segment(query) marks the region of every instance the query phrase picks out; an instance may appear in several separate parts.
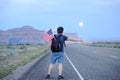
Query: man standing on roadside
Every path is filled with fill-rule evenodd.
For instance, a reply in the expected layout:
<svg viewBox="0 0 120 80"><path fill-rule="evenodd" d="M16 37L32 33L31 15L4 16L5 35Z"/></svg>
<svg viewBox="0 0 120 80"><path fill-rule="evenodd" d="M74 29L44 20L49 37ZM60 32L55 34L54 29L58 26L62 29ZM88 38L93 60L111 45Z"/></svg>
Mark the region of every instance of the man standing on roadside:
<svg viewBox="0 0 120 80"><path fill-rule="evenodd" d="M52 52L51 56L51 60L50 64L48 68L48 72L46 78L46 79L50 79L50 74L54 66L54 65L58 59L58 71L59 71L58 75L58 79L64 79L63 75L62 77L63 66L62 63L63 65L64 53L64 43L66 40L71 41L75 41L73 42L77 41L82 42L83 41L81 38L81 40L69 38L65 35L63 35L64 28L62 27L58 27L57 30L57 34L55 34L56 39L57 38L60 38L61 46L62 44L62 49L58 52Z"/></svg>

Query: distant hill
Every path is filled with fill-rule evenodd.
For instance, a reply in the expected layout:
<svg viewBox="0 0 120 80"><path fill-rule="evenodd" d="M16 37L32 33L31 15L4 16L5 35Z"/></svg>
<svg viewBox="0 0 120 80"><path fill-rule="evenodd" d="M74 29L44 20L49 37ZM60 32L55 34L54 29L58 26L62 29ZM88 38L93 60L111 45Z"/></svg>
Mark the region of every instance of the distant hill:
<svg viewBox="0 0 120 80"><path fill-rule="evenodd" d="M25 43L28 44L26 43L30 44L28 43L32 44L30 43L36 44L44 42L42 40L42 35L43 35L45 31L42 31L35 29L31 26L25 25L27 26L24 26L20 28L16 28L7 30L8 31L0 31L0 43L5 44L9 44L10 43L9 36L11 33L12 37L11 43L14 44L23 44Z"/></svg>
<svg viewBox="0 0 120 80"><path fill-rule="evenodd" d="M11 44L9 43L14 44L43 44L44 42L42 38L42 36L45 32L46 31L34 29L32 26L26 25L25 26L18 28L11 29L4 31L0 30L0 44ZM75 33L64 33L69 36L76 37L77 39L77 34ZM9 36L10 34L12 38L10 39L9 40Z"/></svg>

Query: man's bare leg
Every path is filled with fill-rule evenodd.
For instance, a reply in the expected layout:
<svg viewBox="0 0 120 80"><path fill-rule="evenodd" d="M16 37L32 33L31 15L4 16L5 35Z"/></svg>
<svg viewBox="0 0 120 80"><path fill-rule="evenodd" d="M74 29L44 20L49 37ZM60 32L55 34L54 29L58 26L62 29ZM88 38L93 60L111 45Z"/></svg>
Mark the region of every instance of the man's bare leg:
<svg viewBox="0 0 120 80"><path fill-rule="evenodd" d="M62 73L63 67L61 63L59 63L58 66L59 75L63 74Z"/></svg>
<svg viewBox="0 0 120 80"><path fill-rule="evenodd" d="M50 74L54 66L54 64L50 64L48 68L48 75L47 73L46 79L50 79Z"/></svg>
<svg viewBox="0 0 120 80"><path fill-rule="evenodd" d="M48 70L48 71L49 76L51 72L54 67L54 64L50 64Z"/></svg>
<svg viewBox="0 0 120 80"><path fill-rule="evenodd" d="M58 74L58 79L64 79L64 77L62 75L63 67L62 63L59 63L58 66L59 76Z"/></svg>

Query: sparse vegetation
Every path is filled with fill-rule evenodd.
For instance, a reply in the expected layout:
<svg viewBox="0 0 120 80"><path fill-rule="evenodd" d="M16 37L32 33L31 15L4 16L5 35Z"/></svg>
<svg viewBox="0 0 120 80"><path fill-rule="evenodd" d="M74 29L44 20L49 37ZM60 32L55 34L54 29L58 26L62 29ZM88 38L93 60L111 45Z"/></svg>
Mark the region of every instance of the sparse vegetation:
<svg viewBox="0 0 120 80"><path fill-rule="evenodd" d="M84 44L90 46L103 47L116 48L120 48L120 42L93 42L89 43L86 43Z"/></svg>
<svg viewBox="0 0 120 80"><path fill-rule="evenodd" d="M16 67L24 65L29 62L33 59L34 59L41 55L47 51L49 49L47 45L12 45L14 46L6 45L2 45L4 46L0 46L0 79L4 77L12 72L12 70L16 69Z"/></svg>

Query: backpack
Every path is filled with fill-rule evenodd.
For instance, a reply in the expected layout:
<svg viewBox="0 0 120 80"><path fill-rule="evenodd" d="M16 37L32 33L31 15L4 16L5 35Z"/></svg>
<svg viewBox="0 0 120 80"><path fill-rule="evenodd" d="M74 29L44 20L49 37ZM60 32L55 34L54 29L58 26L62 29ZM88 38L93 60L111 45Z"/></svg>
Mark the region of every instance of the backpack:
<svg viewBox="0 0 120 80"><path fill-rule="evenodd" d="M54 52L60 52L62 49L62 44L60 40L60 37L63 35L61 35L56 38L55 34L54 37L52 40L51 47L51 51Z"/></svg>

